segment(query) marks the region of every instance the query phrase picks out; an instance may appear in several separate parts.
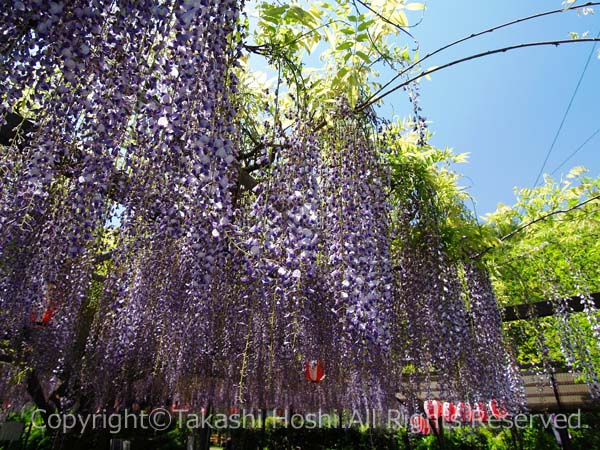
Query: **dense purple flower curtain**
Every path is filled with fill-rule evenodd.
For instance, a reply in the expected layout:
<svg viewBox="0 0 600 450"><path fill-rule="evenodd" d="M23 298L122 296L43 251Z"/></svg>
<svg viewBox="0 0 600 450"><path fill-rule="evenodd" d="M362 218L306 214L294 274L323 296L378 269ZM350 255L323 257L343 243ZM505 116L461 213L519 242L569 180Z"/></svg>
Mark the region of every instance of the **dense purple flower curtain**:
<svg viewBox="0 0 600 450"><path fill-rule="evenodd" d="M69 380L66 402L84 393L98 406L141 399L156 403L175 398L193 407L245 405L261 407L328 408L384 408L394 405L394 394L402 389L407 373L420 373L430 385L434 373L447 399L479 401L496 397L516 408L522 404L513 364L504 348L499 316L491 286L482 270L448 260L438 235L426 235L418 247L405 240L413 223L394 224L389 177L371 119L352 116L342 102L328 127L319 131L302 120L282 135L281 150L253 191L239 196L240 149L237 110L238 81L235 75L242 50L241 5L236 0L165 1L28 1L3 2L0 8L0 116L18 113L30 119L14 128L15 136L0 152L0 326L18 358L51 384ZM305 379L304 366L310 360L322 361L326 377L318 383ZM102 279L93 280L100 248L112 248ZM47 324L36 323L50 303L57 309Z"/></svg>

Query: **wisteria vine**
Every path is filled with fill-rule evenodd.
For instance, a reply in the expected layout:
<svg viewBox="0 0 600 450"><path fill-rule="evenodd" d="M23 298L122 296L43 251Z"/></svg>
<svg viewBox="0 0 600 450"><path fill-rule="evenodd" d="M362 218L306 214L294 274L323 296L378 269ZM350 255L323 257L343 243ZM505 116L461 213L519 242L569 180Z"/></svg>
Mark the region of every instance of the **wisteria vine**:
<svg viewBox="0 0 600 450"><path fill-rule="evenodd" d="M385 158L389 151L380 135L380 124L371 112L355 114L343 99L330 110L330 122L318 128L301 112L294 126L274 131L278 152L266 148L256 187L240 194L241 147L237 72L243 51L242 4L236 0L164 1L96 0L58 1L16 0L0 6L0 77L5 80L0 93L0 117L14 120L10 142L0 150L0 326L18 362L29 366L46 391L66 386L57 407L68 407L84 396L92 406L176 402L194 408L228 408L233 406L315 408L385 408L393 404L399 391L415 409L420 391L450 400L479 402L497 399L516 411L525 405L514 363L504 345L499 312L489 279L483 268L452 259L446 252L429 194L413 189L405 202L392 201L394 188ZM304 373L308 363L326 374L315 381ZM425 120L419 118L419 143L424 146ZM12 374L4 370L0 382L3 387ZM97 277L100 265L107 273Z"/></svg>

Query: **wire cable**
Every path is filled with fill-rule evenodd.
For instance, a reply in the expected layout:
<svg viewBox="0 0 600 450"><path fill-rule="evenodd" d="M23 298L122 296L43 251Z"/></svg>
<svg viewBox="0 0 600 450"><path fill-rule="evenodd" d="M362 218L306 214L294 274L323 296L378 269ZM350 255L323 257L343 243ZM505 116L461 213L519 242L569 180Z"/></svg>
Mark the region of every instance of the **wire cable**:
<svg viewBox="0 0 600 450"><path fill-rule="evenodd" d="M536 178L535 182L533 187L536 187L542 175L551 154L555 146L561 131L564 125L569 112L582 82L585 74L589 66L591 60L594 54L596 47L596 43L594 43L582 72L580 76L577 84L568 104L567 108L562 118L561 122L555 135L551 145L547 152L543 163ZM597 38L600 38L600 31L597 36Z"/></svg>
<svg viewBox="0 0 600 450"><path fill-rule="evenodd" d="M566 158L561 162L551 174L552 175L554 174L570 160L576 154L591 141L594 137L600 133L600 128L599 128L590 136L575 150Z"/></svg>

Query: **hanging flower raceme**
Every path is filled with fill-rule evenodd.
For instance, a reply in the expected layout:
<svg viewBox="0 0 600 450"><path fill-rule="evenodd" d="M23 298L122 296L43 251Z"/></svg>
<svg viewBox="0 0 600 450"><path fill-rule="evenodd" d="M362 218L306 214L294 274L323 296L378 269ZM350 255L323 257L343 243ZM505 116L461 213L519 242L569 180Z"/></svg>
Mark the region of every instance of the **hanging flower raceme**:
<svg viewBox="0 0 600 450"><path fill-rule="evenodd" d="M592 399L600 399L600 385L599 366L594 355L600 348L598 318L597 310L589 293L580 294L580 300L585 318L577 319L573 316L574 311L568 301L569 291L562 290L554 283L557 273L540 273L540 278L544 281L543 286L547 286L545 295L551 299L560 347L567 367L580 373L588 386ZM554 371L549 356L544 334L539 337L543 355L542 360L543 371L546 377ZM568 270L576 280L581 278L580 268L570 266ZM577 289L586 292L585 286L576 286Z"/></svg>
<svg viewBox="0 0 600 450"><path fill-rule="evenodd" d="M434 381L437 382L440 396L456 400L466 397L468 393L466 386L471 379L471 373L464 366L464 361L472 350L472 336L457 267L452 264L444 254L443 248L435 235L430 235L425 243L420 243L413 249L410 241L404 241L397 277L398 281L396 296L401 307L396 310L396 319L393 332L405 338L394 342L394 350L402 356L405 363L421 369L420 380L424 382L428 395ZM414 390L411 386L405 386L408 391Z"/></svg>
<svg viewBox="0 0 600 450"><path fill-rule="evenodd" d="M32 116L35 128L25 137L19 124L9 147L2 147L0 172L7 177L0 191L0 288L1 320L16 340L21 334L20 327L43 300L44 285L55 282L61 292L61 308L48 326L35 331L42 341L53 342L60 352L53 360L70 372L76 371L59 354L69 354L79 315L94 268L93 248L107 219L120 225L112 260L114 269L107 280L86 363L100 384L115 392L121 380L111 380L112 374L142 368L165 367L163 373L174 384L174 372L187 373L196 350L188 345L189 335L199 332L197 316L208 311L205 293L214 267L223 261L223 236L228 230L231 214L231 190L237 176L233 122L234 112L228 96L237 89L231 70L240 49L231 37L236 30L240 6L237 1L191 2L108 2L101 1L61 2L17 2L13 11L0 10L3 33L17 30L19 34L1 51L3 84L1 117L7 117L18 101ZM146 347L149 353L133 359L131 351L137 344ZM163 349L168 347L181 349L179 355ZM68 283L56 281L66 271ZM116 204L119 216L110 218ZM63 333L61 339L48 334Z"/></svg>
<svg viewBox="0 0 600 450"><path fill-rule="evenodd" d="M388 344L387 319L392 307L390 245L388 228L388 205L386 199L386 176L380 161L380 151L369 136L368 125L361 123L360 119L345 119L341 117L327 138L327 160L323 175L323 190L326 194L323 207L323 227L326 239L329 273L336 311L352 339L366 339L379 344Z"/></svg>
<svg viewBox="0 0 600 450"><path fill-rule="evenodd" d="M471 388L478 401L496 399L505 405L511 411L522 410L525 404L524 389L518 373L516 364L503 343L502 327L500 315L493 290L488 276L483 269L472 265L467 265L465 274L467 283L470 307L470 314L473 325L474 345L468 365L470 370L475 376L470 382Z"/></svg>
<svg viewBox="0 0 600 450"><path fill-rule="evenodd" d="M454 401L482 402L496 397L509 404L512 411L523 407L523 391L516 367L504 346L499 312L491 286L483 269L470 265L464 266L459 258L449 256L440 234L439 213L433 190L418 171L408 167L406 171L409 180L400 182L412 194L401 198L395 212L396 222L394 229L397 252L396 297L399 307L394 310L393 335L400 337L393 342L393 354L397 355L399 363L395 369L400 381L400 389L409 399L415 411L420 410L416 400L419 395L438 396Z"/></svg>
<svg viewBox="0 0 600 450"><path fill-rule="evenodd" d="M382 387L385 374L385 312L389 304L377 297L377 287L385 276L387 243L384 235L377 235L377 227L385 227L385 205L380 205L381 197L371 197L374 204L364 219L364 226L351 229L356 247L338 266L333 266L332 241L345 236L334 237L331 227L331 202L343 201L344 195L350 196L357 207L360 199L381 191L381 174L377 172L376 155L371 154L369 162L355 168L364 172L365 183L331 179L333 168L329 165L327 150L331 144L330 135L313 136L307 131L308 125L299 125L286 136L264 182L255 188L252 202L241 203L235 217L236 228L232 257L228 271L236 277L241 301L231 300L238 312L238 321L243 325L232 342L247 342L241 353L229 353L223 358L229 365L228 373L241 372L235 383L237 402L267 406L281 406L282 400L299 408L381 405L381 398L390 395L391 389ZM361 269L355 279L349 278L343 288L356 290L352 300L340 303L339 293L331 289L330 276L335 267L345 268L344 263ZM328 373L327 379L315 386L306 383L303 361L327 361ZM364 328L357 327L352 309L368 303L373 319L364 318ZM359 233L366 227L372 228L373 242L359 243ZM372 268L367 262L367 256L372 251L380 252ZM240 345L233 345L228 351L240 351ZM348 308L347 312L340 313L340 304ZM342 192L337 182L342 182L346 192ZM359 261L357 254L360 249L364 254Z"/></svg>
<svg viewBox="0 0 600 450"><path fill-rule="evenodd" d="M266 180L254 189L253 200L241 205L235 220L241 239L231 257L239 261L233 272L239 272L244 302L238 306L244 317L250 316L245 336L239 336L249 343L241 358L244 363L236 393L238 402L281 407L282 398L299 407L318 406L314 391L304 383L302 363L297 359L315 357L332 360L332 367L340 367L334 359L335 327L332 323L331 300L327 295L318 262L321 238L320 210L322 193L318 181L322 169L321 150L315 137L308 132L308 125L299 124L283 139L283 143ZM229 355L228 359L234 366L240 359L240 355ZM337 384L322 388L331 393L331 389L339 388ZM317 397L323 402L323 391Z"/></svg>
<svg viewBox="0 0 600 450"><path fill-rule="evenodd" d="M78 359L68 361L79 325L80 311L86 298L95 259L92 247L98 238L98 230L105 224L112 203L119 198L118 155L135 98L127 93L136 92L140 69L137 60L145 49L144 31L157 26L158 17L143 8L136 12L133 2L121 2L117 9L112 2L26 2L15 4L12 19L19 32L7 51L2 53L6 81L0 93L2 101L0 116L17 118L14 136L0 154L0 170L4 175L0 196L0 257L3 269L0 273L0 299L3 325L16 338L27 332L28 325L21 318L29 317L41 300L46 285L55 284L61 298L61 309L50 327L35 332L31 338L55 345L54 364L68 367ZM26 120L14 111L17 104L31 117Z"/></svg>
<svg viewBox="0 0 600 450"><path fill-rule="evenodd" d="M392 388L388 384L391 371L387 365L390 340L389 326L393 308L392 285L392 263L390 254L389 207L386 196L389 188L386 170L382 162L383 149L375 139L375 127L364 117L347 117L343 107L333 126L324 137L324 167L322 175L322 189L323 193L322 218L324 263L330 298L334 299L331 308L344 331L339 337L336 351L347 361L348 403L361 407L386 402Z"/></svg>
<svg viewBox="0 0 600 450"><path fill-rule="evenodd" d="M194 2L176 2L164 11L170 27L163 33L153 36L153 70L146 74L132 125L135 138L130 140L124 150L124 165L129 176L127 190L122 200L124 208L112 277L115 288L107 290L107 300L120 311L114 318L116 323L99 318L97 333L115 349L113 364L130 368L140 366L148 377L152 371L161 378L171 392L194 376L210 376L200 370L211 363L210 328L219 318L213 316L213 284L219 268L224 266L227 246L225 238L231 231L231 191L237 177L236 167L237 151L234 139L234 112L228 96L236 90L236 81L231 72L237 53L236 45L227 44L236 28L240 5L233 1L214 1L202 6ZM152 348L153 361L127 361L131 348L141 343ZM96 342L91 340L93 351L97 351Z"/></svg>

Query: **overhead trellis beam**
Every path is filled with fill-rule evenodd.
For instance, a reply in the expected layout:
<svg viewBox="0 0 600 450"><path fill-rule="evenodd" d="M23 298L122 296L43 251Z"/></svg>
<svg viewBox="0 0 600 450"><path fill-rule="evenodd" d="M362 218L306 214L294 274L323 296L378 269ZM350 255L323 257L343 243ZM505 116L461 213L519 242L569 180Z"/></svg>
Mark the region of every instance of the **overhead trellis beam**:
<svg viewBox="0 0 600 450"><path fill-rule="evenodd" d="M528 320L534 318L546 317L554 315L553 301L548 300L544 301L507 306L503 308L503 322L509 322L519 320ZM574 312L582 312L584 309L581 296L573 296L566 299L566 303L569 309ZM596 308L600 308L600 293L589 294Z"/></svg>

